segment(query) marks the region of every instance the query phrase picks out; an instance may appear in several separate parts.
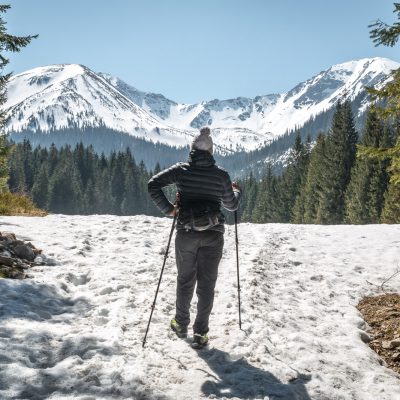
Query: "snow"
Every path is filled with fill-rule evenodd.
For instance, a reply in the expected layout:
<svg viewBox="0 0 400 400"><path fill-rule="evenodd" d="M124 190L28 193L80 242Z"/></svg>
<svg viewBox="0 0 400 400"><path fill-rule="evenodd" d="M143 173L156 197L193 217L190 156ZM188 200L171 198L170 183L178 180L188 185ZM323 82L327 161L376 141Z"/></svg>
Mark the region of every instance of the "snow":
<svg viewBox="0 0 400 400"><path fill-rule="evenodd" d="M353 99L368 86L381 86L390 79L391 70L398 68L400 64L389 59L376 57L357 60L335 65L307 80L286 93L258 96L254 99L239 97L235 99L204 101L197 104L178 104L161 95L143 92L108 74L96 73L81 65L65 64L37 68L12 77L8 86L8 100L5 106L10 119L6 128L8 132L19 132L26 129L47 131L73 126L82 127L96 127L103 126L154 142L159 142L179 147L189 144L200 126L209 125L215 133L215 146L248 151L254 150L289 131L306 123L309 119L334 106L338 100ZM360 111L365 111L368 101L362 104Z"/></svg>
<svg viewBox="0 0 400 400"><path fill-rule="evenodd" d="M62 64L58 65L52 65L44 67L38 67L16 75L11 78L9 83L7 86L7 101L4 106L5 109L9 108L40 92L45 87L56 85L64 81L80 75L84 72L84 67L76 64ZM44 77L47 79L39 80Z"/></svg>
<svg viewBox="0 0 400 400"><path fill-rule="evenodd" d="M174 309L176 269L173 251L167 262L146 346L141 347L171 225L171 218L50 215L44 218L4 217L0 218L0 229L13 231L22 238L41 248L54 265L35 267L31 270L32 279L22 281L0 280L0 398L5 399L200 399L373 400L400 400L399 376L379 363L378 356L359 338L367 328L355 306L363 296L376 294L378 286L397 269L400 255L400 225L338 226L312 226L281 224L239 224L243 332L239 330L238 321L234 229L229 225L225 234L225 246L217 283L215 304L210 323L211 348L196 352L186 342L175 337L168 328ZM397 276L385 285L387 290L400 292L400 280Z"/></svg>

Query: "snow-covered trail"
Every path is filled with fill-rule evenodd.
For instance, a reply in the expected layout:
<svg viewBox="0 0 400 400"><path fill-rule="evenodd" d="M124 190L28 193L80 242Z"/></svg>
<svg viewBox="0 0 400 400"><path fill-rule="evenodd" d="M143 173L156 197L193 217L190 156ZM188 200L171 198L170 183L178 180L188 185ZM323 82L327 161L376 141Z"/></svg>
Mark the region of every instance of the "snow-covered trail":
<svg viewBox="0 0 400 400"><path fill-rule="evenodd" d="M169 332L168 325L174 313L175 281L176 277L174 251L168 259L146 347L142 350L142 342L172 220L139 216L133 217L52 215L44 218L0 217L0 230L9 230L31 241L57 262L53 266L35 267L31 272L34 278L23 281L0 280L0 399L199 399L203 398L230 399L400 400L400 380L398 375L381 365L377 356L361 339L366 328L355 306L362 296L374 293L381 282L395 271L400 261L400 226L310 226L273 224L265 225L239 224L243 333L238 327L234 228L226 227L224 256L220 266L215 303L210 325L211 347L198 353ZM400 291L400 277L387 283L387 289Z"/></svg>

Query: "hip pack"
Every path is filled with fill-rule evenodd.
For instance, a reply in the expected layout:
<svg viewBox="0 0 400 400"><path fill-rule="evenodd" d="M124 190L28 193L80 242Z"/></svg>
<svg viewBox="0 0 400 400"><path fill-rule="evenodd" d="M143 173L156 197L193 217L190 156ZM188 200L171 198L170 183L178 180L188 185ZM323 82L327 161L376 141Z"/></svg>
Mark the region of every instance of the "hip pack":
<svg viewBox="0 0 400 400"><path fill-rule="evenodd" d="M187 202L179 208L178 223L181 225L187 230L203 231L211 228L224 222L225 218L221 212L219 202L197 200L193 201Z"/></svg>

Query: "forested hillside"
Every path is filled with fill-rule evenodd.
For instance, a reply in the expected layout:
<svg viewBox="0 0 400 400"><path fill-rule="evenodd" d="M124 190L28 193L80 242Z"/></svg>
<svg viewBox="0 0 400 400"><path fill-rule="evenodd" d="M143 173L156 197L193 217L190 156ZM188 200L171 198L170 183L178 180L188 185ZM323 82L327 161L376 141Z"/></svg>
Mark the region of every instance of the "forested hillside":
<svg viewBox="0 0 400 400"><path fill-rule="evenodd" d="M320 133L313 148L310 137L304 141L298 131L292 150L288 156L286 169L277 174L270 164L260 179L251 174L240 181L244 193L240 212L242 221L257 222L282 222L326 224L396 222L399 218L395 198L390 194L388 169L390 165L389 158L379 160L368 158L357 158L357 144L360 138L355 126L350 101L337 105L331 126L327 134ZM147 193L147 183L150 177L161 169L159 162L153 170L148 170L142 160L138 161L129 149L112 153L108 156L97 154L91 146L85 147L82 143L73 148L65 145L59 149L53 145L48 149L39 147L33 149L30 142L26 141L16 145L9 161L10 172L9 186L12 191L25 193L31 196L36 205L55 213L75 214L160 215L153 205ZM375 110L370 110L360 136L361 145L382 149L393 146L398 135L395 125L382 122ZM188 149L182 151L182 161L186 161ZM175 188L169 188L168 193L172 199Z"/></svg>

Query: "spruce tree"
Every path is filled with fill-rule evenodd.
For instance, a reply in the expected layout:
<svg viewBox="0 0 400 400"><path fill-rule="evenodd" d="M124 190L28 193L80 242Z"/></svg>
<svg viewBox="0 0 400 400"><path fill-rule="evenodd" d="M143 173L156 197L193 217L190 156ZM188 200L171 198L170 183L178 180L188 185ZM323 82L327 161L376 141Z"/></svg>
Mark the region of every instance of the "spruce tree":
<svg viewBox="0 0 400 400"><path fill-rule="evenodd" d="M6 25L3 14L4 14L10 9L10 5L0 5L0 192L7 191L7 178L9 170L8 169L7 159L9 156L10 150L10 146L3 131L6 121L6 113L3 106L7 100L7 91L6 87L9 79L11 77L11 73L3 74L4 68L9 64L9 60L6 56L6 52L18 52L30 43L32 39L38 36L14 36L7 33Z"/></svg>
<svg viewBox="0 0 400 400"><path fill-rule="evenodd" d="M381 218L383 223L387 223L392 224L392 223L399 224L400 222L400 184L390 184L387 192L385 196L385 203Z"/></svg>
<svg viewBox="0 0 400 400"><path fill-rule="evenodd" d="M93 214L97 213L97 201L94 184L91 178L89 178L89 179L84 187L84 194L83 199L82 212L87 215Z"/></svg>
<svg viewBox="0 0 400 400"><path fill-rule="evenodd" d="M121 212L121 208L122 202L124 198L125 192L125 185L124 162L124 157L123 153L119 152L111 157L111 192L114 199L114 213L120 216Z"/></svg>
<svg viewBox="0 0 400 400"><path fill-rule="evenodd" d="M324 175L326 166L325 162L326 152L326 136L322 133L317 136L315 145L311 152L307 173L304 180L304 183L301 188L298 200L298 204L295 208L296 212L294 218L297 222L313 224L317 222L317 214L321 198L322 183L324 179Z"/></svg>
<svg viewBox="0 0 400 400"><path fill-rule="evenodd" d="M346 222L355 224L372 223L379 223L384 201L384 194L388 186L387 162L375 159L358 158L352 172L351 179L346 194ZM390 138L383 124L380 120L375 110L370 109L367 114L361 145L375 148L386 147L390 145Z"/></svg>
<svg viewBox="0 0 400 400"><path fill-rule="evenodd" d="M253 213L253 222L264 223L277 222L276 201L276 179L272 171L272 166L268 163L266 173L262 179L259 185L256 201Z"/></svg>
<svg viewBox="0 0 400 400"><path fill-rule="evenodd" d="M31 195L33 201L38 207L42 209L46 209L48 202L48 186L49 180L47 167L46 163L42 163L39 173L35 177L35 181L32 188Z"/></svg>
<svg viewBox="0 0 400 400"><path fill-rule="evenodd" d="M10 152L10 148L9 145L5 136L0 134L0 193L2 193L8 191L8 183L7 185L9 170L9 166L7 160Z"/></svg>
<svg viewBox="0 0 400 400"><path fill-rule="evenodd" d="M292 208L292 213L291 222L296 223L304 223L305 205L305 188L307 180L308 170L310 161L311 151L311 138L309 134L304 145L301 154L301 158L299 164L299 169L300 181L293 207Z"/></svg>
<svg viewBox="0 0 400 400"><path fill-rule="evenodd" d="M327 138L327 143L324 163L323 168L324 170L321 182L320 198L316 222L324 224L341 224L344 220L344 208L345 194L350 178L356 155L357 134L351 109L350 101L346 101L345 103L337 105L333 119L332 126Z"/></svg>
<svg viewBox="0 0 400 400"><path fill-rule="evenodd" d="M242 189L244 195L241 204L240 211L242 211L241 216L241 221L253 221L253 217L252 217L256 201L257 201L258 184L254 177L252 171L249 176L245 181L244 186Z"/></svg>
<svg viewBox="0 0 400 400"><path fill-rule="evenodd" d="M112 196L111 181L111 175L110 166L99 171L96 180L95 189L96 205L97 209L96 212L100 214L113 214L116 207L114 197Z"/></svg>
<svg viewBox="0 0 400 400"><path fill-rule="evenodd" d="M382 221L388 223L400 223L400 136L397 136L395 145L389 148L379 150L369 147L363 147L360 151L360 157L365 157L390 161L388 169L390 180L389 187L385 199L384 209L382 215ZM393 124L396 130L399 130L400 112L400 68L392 72L392 80L380 89L370 88L369 91L373 100L382 100L381 105L374 105L380 116L384 117L387 121ZM397 42L400 36L400 3L394 3L395 9L394 11L397 15L397 20L391 26L379 20L370 26L371 30L370 35L376 46L381 45L393 47Z"/></svg>
<svg viewBox="0 0 400 400"><path fill-rule="evenodd" d="M400 36L400 3L394 3L395 8L393 12L397 14L397 21L394 22L393 25L389 25L381 20L376 21L372 24L368 26L373 29L370 30L370 36L376 46L383 45L393 47L397 42Z"/></svg>
<svg viewBox="0 0 400 400"><path fill-rule="evenodd" d="M138 174L139 173L134 159L129 149L128 148L125 154L124 171L125 180L124 183L124 198L121 204L121 211L123 215L134 215L140 213L140 190Z"/></svg>
<svg viewBox="0 0 400 400"><path fill-rule="evenodd" d="M80 214L82 211L82 189L78 172L72 161L71 154L69 151L64 151L62 162L56 167L51 177L49 184L48 205L48 209L55 213L70 214Z"/></svg>

